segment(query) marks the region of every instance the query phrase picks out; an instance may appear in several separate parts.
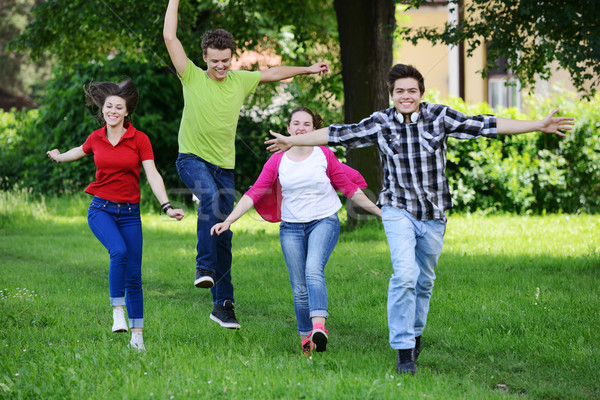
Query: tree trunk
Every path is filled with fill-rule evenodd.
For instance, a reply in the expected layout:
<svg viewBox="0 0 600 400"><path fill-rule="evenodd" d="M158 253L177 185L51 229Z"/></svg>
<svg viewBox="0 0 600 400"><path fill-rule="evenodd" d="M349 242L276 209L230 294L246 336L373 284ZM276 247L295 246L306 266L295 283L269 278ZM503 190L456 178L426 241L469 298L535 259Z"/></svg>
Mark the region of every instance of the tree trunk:
<svg viewBox="0 0 600 400"><path fill-rule="evenodd" d="M345 123L356 123L378 110L389 107L389 96L386 82L387 74L393 63L393 35L395 28L395 11L394 0L334 0L334 7L336 11L341 50L342 72L344 87ZM374 201L381 189L383 177L377 147L371 146L360 149L349 149L347 153L348 164L359 171L364 177L368 185L365 192ZM357 221L364 218L358 208L348 201L348 223L351 227L356 226Z"/></svg>

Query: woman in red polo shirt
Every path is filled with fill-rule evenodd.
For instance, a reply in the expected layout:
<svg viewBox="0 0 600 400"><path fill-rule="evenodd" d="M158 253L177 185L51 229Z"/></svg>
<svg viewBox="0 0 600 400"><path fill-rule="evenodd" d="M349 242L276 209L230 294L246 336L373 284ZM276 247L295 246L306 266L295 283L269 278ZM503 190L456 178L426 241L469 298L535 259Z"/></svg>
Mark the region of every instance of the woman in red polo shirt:
<svg viewBox="0 0 600 400"><path fill-rule="evenodd" d="M171 208L162 178L156 168L151 144L147 135L133 127L129 119L137 105L139 96L136 87L130 79L120 83L105 82L93 83L84 88L87 104L98 106L98 121L103 127L91 133L83 145L62 153L55 148L46 153L56 163L75 161L93 153L96 167L95 181L84 190L94 196L88 211L88 223L93 233L107 249L110 255L109 276L110 301L113 308L113 332L125 332L129 329L124 316L123 306L126 305L130 328L132 333L130 345L140 351L145 350L142 333L143 323L143 297L141 275L142 243L142 233L139 204L140 200L140 171L143 167L152 190L161 205L162 210L170 217L180 221L184 216L183 210Z"/></svg>

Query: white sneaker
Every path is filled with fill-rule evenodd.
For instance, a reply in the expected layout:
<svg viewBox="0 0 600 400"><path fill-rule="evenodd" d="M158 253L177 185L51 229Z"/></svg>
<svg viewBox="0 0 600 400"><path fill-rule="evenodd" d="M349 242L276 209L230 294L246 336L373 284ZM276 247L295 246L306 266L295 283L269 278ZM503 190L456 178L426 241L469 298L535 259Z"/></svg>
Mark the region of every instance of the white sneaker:
<svg viewBox="0 0 600 400"><path fill-rule="evenodd" d="M142 332L132 332L132 335L130 343L130 347L131 347L139 352L143 352L147 350L146 349L143 342L143 337Z"/></svg>
<svg viewBox="0 0 600 400"><path fill-rule="evenodd" d="M115 332L126 332L128 331L128 327L125 319L124 312L123 308L113 308L113 322L112 331Z"/></svg>

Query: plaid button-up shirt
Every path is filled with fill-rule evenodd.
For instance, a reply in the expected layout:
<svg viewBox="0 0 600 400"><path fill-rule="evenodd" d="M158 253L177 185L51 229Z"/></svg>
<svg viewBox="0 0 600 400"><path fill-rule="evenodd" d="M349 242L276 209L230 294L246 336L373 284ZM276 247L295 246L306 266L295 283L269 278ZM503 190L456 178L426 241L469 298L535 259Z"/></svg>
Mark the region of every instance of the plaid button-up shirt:
<svg viewBox="0 0 600 400"><path fill-rule="evenodd" d="M356 124L342 125L334 124L329 127L329 145L341 145L352 148L364 147L376 143L378 147L384 175L383 186L378 198L378 204L405 209L419 220L445 219L445 210L452 208L451 194L445 172L447 144L447 138L470 139L481 137L497 138L496 117L487 115L469 116L445 106L423 102L420 104L419 117L417 123L401 123L394 107L377 112Z"/></svg>

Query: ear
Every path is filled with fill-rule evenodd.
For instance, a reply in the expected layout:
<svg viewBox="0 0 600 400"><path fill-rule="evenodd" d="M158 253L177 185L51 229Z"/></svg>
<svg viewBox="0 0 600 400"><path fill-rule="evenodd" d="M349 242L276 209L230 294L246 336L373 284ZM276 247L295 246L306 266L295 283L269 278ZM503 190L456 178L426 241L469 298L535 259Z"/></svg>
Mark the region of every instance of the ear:
<svg viewBox="0 0 600 400"><path fill-rule="evenodd" d="M204 51L203 53L203 59L206 64L207 62L206 54Z"/></svg>
<svg viewBox="0 0 600 400"><path fill-rule="evenodd" d="M421 100L423 100L425 93L425 92L424 90L421 94L420 99Z"/></svg>

